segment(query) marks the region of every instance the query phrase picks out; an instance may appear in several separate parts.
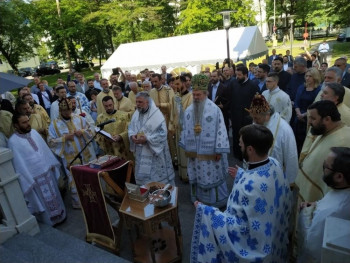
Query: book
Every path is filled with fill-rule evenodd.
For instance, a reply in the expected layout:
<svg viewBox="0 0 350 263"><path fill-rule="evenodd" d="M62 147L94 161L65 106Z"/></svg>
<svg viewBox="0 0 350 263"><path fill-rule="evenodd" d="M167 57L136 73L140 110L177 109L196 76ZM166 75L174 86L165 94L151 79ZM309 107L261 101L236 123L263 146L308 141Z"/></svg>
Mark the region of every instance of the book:
<svg viewBox="0 0 350 263"><path fill-rule="evenodd" d="M120 158L116 156L109 155L105 155L89 162L90 169L91 168L98 169L102 169L110 165L119 160L120 160Z"/></svg>
<svg viewBox="0 0 350 263"><path fill-rule="evenodd" d="M111 134L103 130L101 130L97 127L95 127L95 132L98 133L99 133L108 138L114 142L116 142L115 138L114 140Z"/></svg>

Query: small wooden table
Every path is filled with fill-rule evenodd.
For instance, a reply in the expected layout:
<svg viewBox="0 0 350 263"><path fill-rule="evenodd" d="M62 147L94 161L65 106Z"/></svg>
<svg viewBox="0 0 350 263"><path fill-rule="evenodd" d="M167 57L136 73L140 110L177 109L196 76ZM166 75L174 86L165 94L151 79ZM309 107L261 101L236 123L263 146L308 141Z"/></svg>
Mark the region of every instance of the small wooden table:
<svg viewBox="0 0 350 263"><path fill-rule="evenodd" d="M182 239L180 222L178 216L177 196L178 192L178 188L173 186L170 190L171 194L171 201L166 207L158 208L151 204L148 199L146 201L142 202L130 199L126 194L124 198L119 211L122 213L128 230L132 246L134 258L134 262L151 262L155 263L170 262L177 262L181 261L182 255ZM134 242L131 230L136 225L137 238ZM165 185L164 184L158 183L149 183L148 187L155 185L162 187ZM162 225L161 222L167 222L172 228Z"/></svg>

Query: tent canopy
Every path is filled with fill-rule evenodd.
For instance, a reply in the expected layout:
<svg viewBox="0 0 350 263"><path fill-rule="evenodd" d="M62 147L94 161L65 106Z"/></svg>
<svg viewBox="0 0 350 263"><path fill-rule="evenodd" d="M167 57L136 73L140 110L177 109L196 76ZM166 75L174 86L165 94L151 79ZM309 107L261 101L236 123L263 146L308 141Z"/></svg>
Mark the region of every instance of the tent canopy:
<svg viewBox="0 0 350 263"><path fill-rule="evenodd" d="M8 91L22 87L28 85L32 80L27 79L20 76L18 76L11 74L4 73L0 72L0 94L4 93Z"/></svg>
<svg viewBox="0 0 350 263"><path fill-rule="evenodd" d="M226 30L217 30L214 31L171 37L125 44L121 44L118 48L109 58L101 68L102 76L109 77L112 72L112 68L120 67L123 71L127 70L136 73L140 72L146 68L159 72L162 65L166 65L169 71L177 67L185 67L193 73L198 73L202 64L214 64L217 62L222 62L227 56L227 51ZM230 57L234 62L257 58L267 53L268 49L257 26L248 27L230 28L229 33Z"/></svg>

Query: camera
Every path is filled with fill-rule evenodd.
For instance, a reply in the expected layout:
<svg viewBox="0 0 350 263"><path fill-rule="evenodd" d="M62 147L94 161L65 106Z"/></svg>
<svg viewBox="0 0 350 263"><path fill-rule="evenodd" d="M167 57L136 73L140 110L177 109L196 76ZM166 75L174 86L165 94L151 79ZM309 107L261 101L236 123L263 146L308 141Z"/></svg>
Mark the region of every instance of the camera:
<svg viewBox="0 0 350 263"><path fill-rule="evenodd" d="M114 68L112 69L113 75L119 75L119 69L118 68Z"/></svg>

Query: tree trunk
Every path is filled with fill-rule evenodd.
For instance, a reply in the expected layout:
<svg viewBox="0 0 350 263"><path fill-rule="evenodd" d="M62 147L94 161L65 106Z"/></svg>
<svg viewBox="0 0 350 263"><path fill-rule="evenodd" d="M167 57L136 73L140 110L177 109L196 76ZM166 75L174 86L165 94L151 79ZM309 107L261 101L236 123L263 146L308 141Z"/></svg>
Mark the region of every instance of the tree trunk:
<svg viewBox="0 0 350 263"><path fill-rule="evenodd" d="M106 25L106 29L108 37L108 41L110 42L110 46L112 50L112 53L114 53L114 47L113 43L112 34L110 26Z"/></svg>
<svg viewBox="0 0 350 263"><path fill-rule="evenodd" d="M0 45L0 51L7 61L12 68L14 72L17 76L18 72L17 64L13 61L12 60L10 54L8 54L4 48Z"/></svg>

